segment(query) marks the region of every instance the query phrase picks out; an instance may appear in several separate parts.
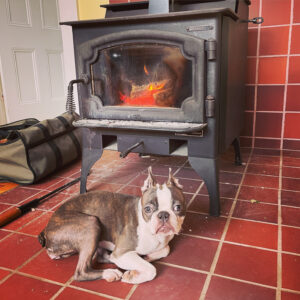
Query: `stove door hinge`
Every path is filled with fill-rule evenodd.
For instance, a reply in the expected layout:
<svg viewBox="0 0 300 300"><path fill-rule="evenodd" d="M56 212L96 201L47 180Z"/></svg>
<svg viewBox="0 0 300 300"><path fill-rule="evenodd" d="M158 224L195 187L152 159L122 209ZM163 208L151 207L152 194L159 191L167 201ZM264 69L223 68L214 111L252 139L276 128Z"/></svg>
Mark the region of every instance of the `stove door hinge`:
<svg viewBox="0 0 300 300"><path fill-rule="evenodd" d="M216 40L210 39L209 39L205 41L205 50L207 53L207 59L211 61L211 60L215 60L216 58L216 54L217 44Z"/></svg>
<svg viewBox="0 0 300 300"><path fill-rule="evenodd" d="M211 95L207 95L206 100L205 98L205 103L206 117L210 118L213 117L214 117L215 113L215 98Z"/></svg>

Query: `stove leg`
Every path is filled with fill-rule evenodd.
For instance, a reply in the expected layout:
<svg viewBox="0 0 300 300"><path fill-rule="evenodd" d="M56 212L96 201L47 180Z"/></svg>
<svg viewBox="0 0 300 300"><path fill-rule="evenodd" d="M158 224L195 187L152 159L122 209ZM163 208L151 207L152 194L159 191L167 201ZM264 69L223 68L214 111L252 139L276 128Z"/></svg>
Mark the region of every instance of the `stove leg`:
<svg viewBox="0 0 300 300"><path fill-rule="evenodd" d="M90 170L96 161L99 160L102 155L103 151L103 149L92 149L84 148L82 154L82 166L81 171L80 190L80 194L86 193L87 189L86 190L87 177L90 171Z"/></svg>
<svg viewBox="0 0 300 300"><path fill-rule="evenodd" d="M209 211L210 215L215 216L220 216L220 209L219 186L219 181L218 164L218 160L216 159L209 158L189 157L189 161L191 165L200 177L201 176L205 183L208 191L210 200L209 205Z"/></svg>
<svg viewBox="0 0 300 300"><path fill-rule="evenodd" d="M102 140L102 136L100 131L88 128L82 128L82 165L81 172L80 191L80 195L86 192L87 177L91 169L94 164L102 155L103 151Z"/></svg>
<svg viewBox="0 0 300 300"><path fill-rule="evenodd" d="M240 145L239 138L235 138L232 143L233 147L234 147L235 155L235 165L240 166L242 165L242 160L241 156Z"/></svg>

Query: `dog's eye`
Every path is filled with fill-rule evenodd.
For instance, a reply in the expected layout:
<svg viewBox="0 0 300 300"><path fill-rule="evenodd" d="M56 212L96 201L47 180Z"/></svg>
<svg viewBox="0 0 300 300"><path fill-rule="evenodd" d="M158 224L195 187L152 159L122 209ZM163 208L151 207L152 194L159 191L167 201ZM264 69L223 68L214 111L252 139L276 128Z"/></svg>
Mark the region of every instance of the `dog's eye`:
<svg viewBox="0 0 300 300"><path fill-rule="evenodd" d="M174 206L174 211L175 211L177 212L181 210L181 205L178 204Z"/></svg>
<svg viewBox="0 0 300 300"><path fill-rule="evenodd" d="M145 213L149 214L150 213L152 212L152 207L150 206L146 206L144 209Z"/></svg>

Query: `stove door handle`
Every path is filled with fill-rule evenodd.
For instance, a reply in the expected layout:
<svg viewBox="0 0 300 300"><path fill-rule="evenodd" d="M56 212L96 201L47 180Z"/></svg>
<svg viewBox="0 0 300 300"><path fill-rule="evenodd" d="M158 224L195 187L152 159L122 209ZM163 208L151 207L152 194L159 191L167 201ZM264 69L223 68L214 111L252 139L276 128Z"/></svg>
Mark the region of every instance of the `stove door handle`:
<svg viewBox="0 0 300 300"><path fill-rule="evenodd" d="M262 24L264 22L264 18L262 17L256 17L245 21L244 22L256 24L259 25L257 24Z"/></svg>

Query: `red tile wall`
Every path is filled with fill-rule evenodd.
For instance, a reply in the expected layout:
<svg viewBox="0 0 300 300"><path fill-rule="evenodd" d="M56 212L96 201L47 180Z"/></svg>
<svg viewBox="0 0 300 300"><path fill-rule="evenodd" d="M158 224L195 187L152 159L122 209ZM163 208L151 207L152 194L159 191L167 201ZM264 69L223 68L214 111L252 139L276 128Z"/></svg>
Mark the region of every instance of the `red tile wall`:
<svg viewBox="0 0 300 300"><path fill-rule="evenodd" d="M246 107L244 122L244 128L241 138L242 145L249 146L300 150L300 0L251 0L251 4L249 14L250 18L261 16L264 18L264 23L260 25L249 24L248 55L247 88ZM110 0L111 3L143 1L141 0Z"/></svg>
<svg viewBox="0 0 300 300"><path fill-rule="evenodd" d="M300 150L300 0L251 0L252 4L250 7L250 17L261 16L265 19L264 23L260 25L249 25L248 54L247 92L245 118L245 127L242 134L241 140L243 145L261 147Z"/></svg>

